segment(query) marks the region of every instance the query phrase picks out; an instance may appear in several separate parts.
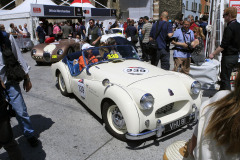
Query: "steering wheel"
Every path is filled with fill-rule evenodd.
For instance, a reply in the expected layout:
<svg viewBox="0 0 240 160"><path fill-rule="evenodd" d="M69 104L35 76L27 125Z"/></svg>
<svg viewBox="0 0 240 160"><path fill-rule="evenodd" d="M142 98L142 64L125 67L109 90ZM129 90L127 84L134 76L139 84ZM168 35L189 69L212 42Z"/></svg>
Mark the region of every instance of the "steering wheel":
<svg viewBox="0 0 240 160"><path fill-rule="evenodd" d="M93 60L96 59L98 60L98 58L94 58L90 60L89 59L88 64L94 63L93 62Z"/></svg>

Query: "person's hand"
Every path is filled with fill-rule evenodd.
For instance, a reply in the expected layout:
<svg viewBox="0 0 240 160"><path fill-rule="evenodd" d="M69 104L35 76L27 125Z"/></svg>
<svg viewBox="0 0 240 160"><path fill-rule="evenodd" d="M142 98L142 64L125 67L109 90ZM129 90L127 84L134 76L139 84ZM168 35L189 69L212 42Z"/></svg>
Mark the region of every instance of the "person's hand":
<svg viewBox="0 0 240 160"><path fill-rule="evenodd" d="M92 45L95 45L96 43L96 41L94 41L93 40Z"/></svg>
<svg viewBox="0 0 240 160"><path fill-rule="evenodd" d="M32 84L30 80L31 79L24 79L23 85L23 89L27 92L30 91L31 87L32 89Z"/></svg>
<svg viewBox="0 0 240 160"><path fill-rule="evenodd" d="M1 80L0 79L2 87L5 89L6 89L6 87L3 81Z"/></svg>
<svg viewBox="0 0 240 160"><path fill-rule="evenodd" d="M176 45L177 42L173 40L171 43L174 45Z"/></svg>
<svg viewBox="0 0 240 160"><path fill-rule="evenodd" d="M214 54L212 52L210 55L209 53L209 58L212 59L214 58Z"/></svg>

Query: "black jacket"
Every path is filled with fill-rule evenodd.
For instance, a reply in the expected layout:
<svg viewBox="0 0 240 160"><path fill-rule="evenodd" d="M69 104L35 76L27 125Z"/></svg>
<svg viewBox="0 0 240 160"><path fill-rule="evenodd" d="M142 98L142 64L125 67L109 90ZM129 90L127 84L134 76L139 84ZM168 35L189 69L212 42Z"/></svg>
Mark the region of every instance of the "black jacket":
<svg viewBox="0 0 240 160"><path fill-rule="evenodd" d="M239 24L236 20L232 20L234 21L229 22L227 26L224 30L224 32L222 40L220 47L224 48L223 55L223 56L232 55L237 55L240 50L240 22Z"/></svg>

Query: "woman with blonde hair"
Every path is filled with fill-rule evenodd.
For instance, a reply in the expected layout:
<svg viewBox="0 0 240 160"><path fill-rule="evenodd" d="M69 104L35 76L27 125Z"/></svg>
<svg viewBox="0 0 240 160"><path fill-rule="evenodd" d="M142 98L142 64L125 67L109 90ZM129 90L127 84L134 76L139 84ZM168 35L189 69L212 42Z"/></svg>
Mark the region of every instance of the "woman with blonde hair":
<svg viewBox="0 0 240 160"><path fill-rule="evenodd" d="M200 108L199 114L199 121L195 128L194 132L191 139L183 147L178 149L174 148L175 153L173 150L170 154L169 150L173 149L172 145L173 146L179 145L180 143L183 144L183 141L178 141L172 144L167 148L163 158L163 160L171 160L172 154L181 155L178 159L185 159L208 160L235 160L240 159L240 73L239 75L240 68L240 64L238 67L238 74L235 80L234 85L234 91L222 90L218 92L210 99L204 102Z"/></svg>
<svg viewBox="0 0 240 160"><path fill-rule="evenodd" d="M216 160L220 159L227 160L235 159L240 159L240 73L237 77L234 84L235 86L233 91L225 90L220 91L216 94L210 99L202 104L202 106L207 106L200 109L200 117L199 121L198 126L196 126L195 130L189 145L189 153L191 154L194 149L195 155L195 159L212 159ZM238 68L238 73L239 73L240 69L240 65Z"/></svg>

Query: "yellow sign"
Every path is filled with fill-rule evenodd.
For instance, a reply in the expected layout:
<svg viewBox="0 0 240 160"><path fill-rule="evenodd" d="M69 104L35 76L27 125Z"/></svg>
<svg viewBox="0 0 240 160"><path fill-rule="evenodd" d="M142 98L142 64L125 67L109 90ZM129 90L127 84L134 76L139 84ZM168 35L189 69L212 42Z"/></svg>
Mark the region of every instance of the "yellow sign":
<svg viewBox="0 0 240 160"><path fill-rule="evenodd" d="M52 58L57 58L57 55L52 55Z"/></svg>
<svg viewBox="0 0 240 160"><path fill-rule="evenodd" d="M118 54L108 54L107 57L109 59L119 58Z"/></svg>

